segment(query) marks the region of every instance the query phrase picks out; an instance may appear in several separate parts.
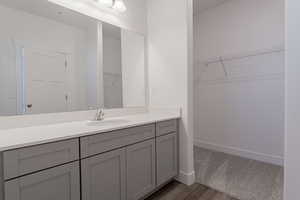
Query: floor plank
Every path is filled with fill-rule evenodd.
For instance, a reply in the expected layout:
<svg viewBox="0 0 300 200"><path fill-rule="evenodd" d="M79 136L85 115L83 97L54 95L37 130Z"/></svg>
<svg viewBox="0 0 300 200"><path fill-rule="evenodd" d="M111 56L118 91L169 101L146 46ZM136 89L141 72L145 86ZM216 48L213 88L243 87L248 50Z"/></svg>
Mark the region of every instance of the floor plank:
<svg viewBox="0 0 300 200"><path fill-rule="evenodd" d="M164 187L153 195L146 199L147 200L238 200L236 199L231 197L225 194L209 188L200 184L196 183L191 186L186 186L175 181Z"/></svg>

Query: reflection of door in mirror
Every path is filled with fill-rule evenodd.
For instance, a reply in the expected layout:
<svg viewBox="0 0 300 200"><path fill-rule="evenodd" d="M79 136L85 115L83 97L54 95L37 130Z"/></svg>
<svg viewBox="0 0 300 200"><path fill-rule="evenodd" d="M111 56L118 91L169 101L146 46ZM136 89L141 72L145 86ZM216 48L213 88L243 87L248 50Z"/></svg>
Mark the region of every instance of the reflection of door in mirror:
<svg viewBox="0 0 300 200"><path fill-rule="evenodd" d="M118 27L103 23L103 68L104 90L104 108L123 108L122 75L122 67L121 44L121 29Z"/></svg>
<svg viewBox="0 0 300 200"><path fill-rule="evenodd" d="M29 114L48 113L83 110L87 110L90 102L96 101L94 96L89 96L88 93L89 88L88 81L95 77L87 75L90 68L97 68L98 60L96 57L89 57L90 54L99 55L98 48L91 48L88 41L92 39L92 43L97 44L98 38L91 38L90 35L98 35L94 28L99 23L96 20L51 3L46 0L28 0L24 1L18 0L0 0L0 22L1 26L0 37L0 116L8 116L20 114ZM67 71L65 71L65 62L67 58L68 64ZM17 72L21 70L24 66L24 73ZM24 54L20 51L24 47ZM99 83L96 87L103 87Z"/></svg>
<svg viewBox="0 0 300 200"><path fill-rule="evenodd" d="M60 53L50 52L39 50L33 50L24 48L22 57L23 63L22 67L23 71L23 77L21 77L23 84L21 91L22 95L23 102L22 104L23 108L22 109L24 113L29 114L47 113L56 112L64 112L68 111L69 97L67 89L67 63L66 54Z"/></svg>

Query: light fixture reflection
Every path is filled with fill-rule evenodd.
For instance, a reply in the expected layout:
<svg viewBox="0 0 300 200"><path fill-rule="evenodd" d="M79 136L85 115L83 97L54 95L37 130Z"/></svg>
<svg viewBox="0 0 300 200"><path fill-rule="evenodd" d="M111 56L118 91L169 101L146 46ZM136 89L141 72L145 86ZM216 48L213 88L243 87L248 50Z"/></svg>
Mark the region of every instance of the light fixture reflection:
<svg viewBox="0 0 300 200"><path fill-rule="evenodd" d="M120 12L125 12L127 9L123 0L114 0L113 9L114 9Z"/></svg>
<svg viewBox="0 0 300 200"><path fill-rule="evenodd" d="M113 0L95 0L96 2L104 6L108 7L112 7L113 5Z"/></svg>

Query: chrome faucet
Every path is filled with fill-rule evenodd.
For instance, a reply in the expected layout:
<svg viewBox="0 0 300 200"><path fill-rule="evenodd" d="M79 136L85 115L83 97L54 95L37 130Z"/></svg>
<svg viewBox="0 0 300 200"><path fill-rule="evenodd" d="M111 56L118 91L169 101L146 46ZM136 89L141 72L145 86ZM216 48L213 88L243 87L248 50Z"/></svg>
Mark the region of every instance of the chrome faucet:
<svg viewBox="0 0 300 200"><path fill-rule="evenodd" d="M104 113L104 109L98 108L96 114L95 119L96 121L100 121L104 120L104 115L105 115Z"/></svg>

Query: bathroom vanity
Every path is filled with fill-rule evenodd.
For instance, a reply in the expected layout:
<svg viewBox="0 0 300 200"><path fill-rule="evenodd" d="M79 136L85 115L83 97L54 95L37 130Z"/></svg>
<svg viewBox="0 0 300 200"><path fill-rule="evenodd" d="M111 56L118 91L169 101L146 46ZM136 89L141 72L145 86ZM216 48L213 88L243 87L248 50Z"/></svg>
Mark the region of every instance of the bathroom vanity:
<svg viewBox="0 0 300 200"><path fill-rule="evenodd" d="M40 134L45 134L47 139L37 139L34 134L29 136L32 140L24 138L24 144L20 143L5 147L1 145L2 150L0 154L0 200L7 200L106 200L135 200L142 199L149 195L178 175L178 119L153 120L142 120L138 122L130 120L108 120L101 122L76 122L67 124L35 127L11 130L7 130L12 135L23 132L40 130ZM57 131L56 136L60 132L64 134L57 138L48 135L52 131ZM67 132L73 130L73 134L65 134L62 127Z"/></svg>
<svg viewBox="0 0 300 200"><path fill-rule="evenodd" d="M0 23L2 27L0 38L0 97L0 200L136 200L145 198L178 175L178 120L180 116L179 108L173 112L168 109L163 111L149 108L147 90L148 81L146 65L147 57L145 31L133 28L130 24L124 26L119 23L125 15L110 13L113 20L107 19L108 15L103 18L87 15L63 5L47 0L10 0L1 0L0 5ZM102 13L99 2L94 0L80 2L80 7L95 13ZM105 120L99 111L99 121L86 121L94 117L96 108L105 108ZM75 5L74 1L66 1Z"/></svg>

